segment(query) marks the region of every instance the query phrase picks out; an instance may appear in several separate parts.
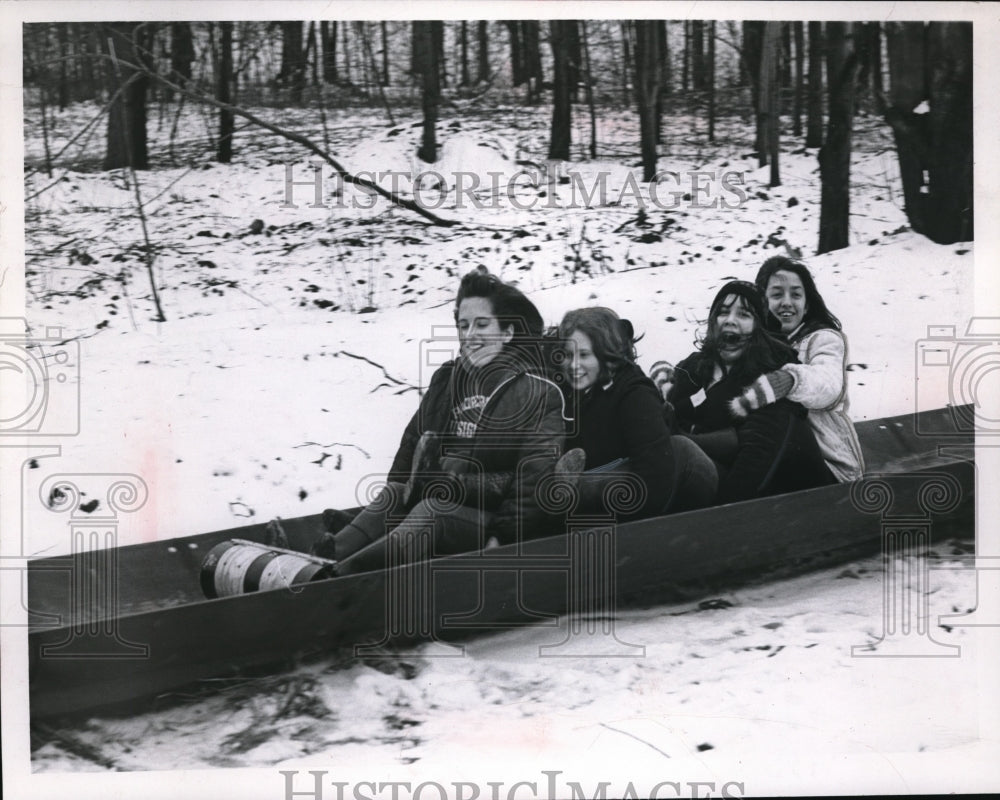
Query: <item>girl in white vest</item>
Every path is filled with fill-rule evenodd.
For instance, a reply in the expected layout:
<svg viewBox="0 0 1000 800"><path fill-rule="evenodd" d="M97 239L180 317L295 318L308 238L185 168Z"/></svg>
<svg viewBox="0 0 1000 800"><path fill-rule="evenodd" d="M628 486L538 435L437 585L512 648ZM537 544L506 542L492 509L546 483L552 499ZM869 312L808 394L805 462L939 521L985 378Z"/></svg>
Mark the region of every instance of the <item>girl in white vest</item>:
<svg viewBox="0 0 1000 800"><path fill-rule="evenodd" d="M740 415L783 396L800 403L808 410L808 417L826 464L839 482L847 482L860 478L864 470L862 451L852 422L849 417L846 372L848 344L840 322L828 309L808 269L804 264L784 256L775 256L765 261L758 272L755 282L768 307L768 326L796 349L801 363L787 364L780 369L762 376L740 397L733 401L731 411Z"/></svg>

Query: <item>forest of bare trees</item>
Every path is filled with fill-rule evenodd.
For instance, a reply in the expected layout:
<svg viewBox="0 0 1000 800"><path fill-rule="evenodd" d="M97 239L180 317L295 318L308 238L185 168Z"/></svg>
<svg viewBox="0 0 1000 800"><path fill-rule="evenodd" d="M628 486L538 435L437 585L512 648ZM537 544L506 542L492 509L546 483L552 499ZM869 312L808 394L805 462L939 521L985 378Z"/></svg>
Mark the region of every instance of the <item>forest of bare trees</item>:
<svg viewBox="0 0 1000 800"><path fill-rule="evenodd" d="M105 115L102 169L147 170L153 162L147 146L148 117L195 103L210 107L217 118L211 149L220 164L240 158L241 134L235 120L281 119L275 109L299 107L317 110L357 105L383 109L391 125L395 113L419 110L423 123L419 158L431 164L439 157L438 119L497 102L552 107L548 159L598 158L597 124L627 107L637 111L640 131L633 150L644 181L654 181L662 158L666 115L680 113L711 142L718 116L746 119L746 141L761 166L769 165L771 186L781 184L781 151L804 147L817 149L822 202L817 253L842 248L848 243L853 122L860 109L883 120L894 136L908 220L914 230L941 244L973 238L972 151L972 24L959 22L801 22L621 20L348 22L331 20L310 22L39 23L24 26L25 113L38 119L46 136L48 115L73 103L91 103ZM574 118L589 125L589 142L572 142ZM45 170L58 159L46 145ZM296 136L273 124L270 133Z"/></svg>

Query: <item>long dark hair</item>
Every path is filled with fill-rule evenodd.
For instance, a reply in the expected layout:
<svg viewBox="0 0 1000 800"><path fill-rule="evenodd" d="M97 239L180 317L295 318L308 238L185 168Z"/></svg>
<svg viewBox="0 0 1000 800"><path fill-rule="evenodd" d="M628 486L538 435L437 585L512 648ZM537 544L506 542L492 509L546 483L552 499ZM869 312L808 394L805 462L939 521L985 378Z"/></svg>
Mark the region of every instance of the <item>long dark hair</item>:
<svg viewBox="0 0 1000 800"><path fill-rule="evenodd" d="M565 341L576 331L582 332L590 339L594 354L600 363L599 380L602 384L612 379L616 371L626 364L635 362L636 356L635 343L639 340L634 335L634 330L630 321L619 317L613 310L605 307L588 307L571 310L565 314L558 328L559 337Z"/></svg>
<svg viewBox="0 0 1000 800"><path fill-rule="evenodd" d="M798 361L796 351L789 345L770 334L765 325L765 309L760 295L754 285L746 281L730 281L719 290L710 307L707 331L700 343L700 357L694 365L698 375L692 377L698 385L705 386L710 380L716 363L721 363L718 346L721 336L717 319L727 297L735 295L734 301L750 312L754 319L754 327L747 340L747 346L738 361L728 367L728 373L741 385L749 384L762 374L773 371L788 363Z"/></svg>
<svg viewBox="0 0 1000 800"><path fill-rule="evenodd" d="M808 268L802 262L794 260L786 256L773 256L765 261L759 270L755 279L755 285L764 299L766 315L766 323L769 330L779 332L781 328L780 322L769 310L766 294L770 278L778 271L787 271L799 276L804 289L807 308L801 331L796 335L797 339L807 334L823 328L830 328L838 331L842 330L842 323L827 307Z"/></svg>

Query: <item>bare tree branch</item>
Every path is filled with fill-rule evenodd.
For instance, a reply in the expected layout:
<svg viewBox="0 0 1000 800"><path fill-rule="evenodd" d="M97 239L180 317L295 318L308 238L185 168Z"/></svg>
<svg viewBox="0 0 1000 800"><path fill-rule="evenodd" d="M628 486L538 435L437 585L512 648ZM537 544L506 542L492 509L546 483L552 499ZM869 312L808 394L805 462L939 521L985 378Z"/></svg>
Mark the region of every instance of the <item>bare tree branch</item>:
<svg viewBox="0 0 1000 800"><path fill-rule="evenodd" d="M119 59L119 63L153 78L179 94L209 105L226 110L282 137L299 144L320 157L334 169L343 181L363 187L385 198L395 205L414 212L439 226L448 227L458 224L458 220L443 218L422 207L417 203L385 189L374 181L356 176L349 172L333 157L306 136L283 128L239 107L221 102L211 97L184 88L139 64L132 64Z"/></svg>

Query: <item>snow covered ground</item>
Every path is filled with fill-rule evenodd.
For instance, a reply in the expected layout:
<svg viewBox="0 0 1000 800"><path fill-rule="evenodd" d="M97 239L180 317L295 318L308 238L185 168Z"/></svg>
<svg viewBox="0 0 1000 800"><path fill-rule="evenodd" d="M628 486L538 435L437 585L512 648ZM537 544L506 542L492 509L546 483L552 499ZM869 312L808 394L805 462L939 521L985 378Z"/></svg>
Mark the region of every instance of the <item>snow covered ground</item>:
<svg viewBox="0 0 1000 800"><path fill-rule="evenodd" d="M781 154L782 186L771 189L752 156L742 120L722 120L718 144L708 146L689 118L670 119L670 138L657 202L627 156L561 165L569 181L548 180L543 166L546 114L520 113L518 136L504 136L491 120L442 120L443 155L435 168L450 189L436 213L460 224L436 228L321 173L322 208L314 208L308 157L260 148L230 167L205 161L141 174L140 182L165 322L155 322L133 189L122 175L65 171L26 179L27 316L34 336L70 341L65 391L51 397L52 414L73 415L78 386L80 434L58 440L60 453L26 460L20 472L25 545L31 555L66 553L71 545L67 518L50 511L42 488L53 474L74 474L86 501L106 505L104 474L135 474L150 490L145 506L120 518L119 543L148 541L355 504L359 486L385 470L430 373L428 341L451 336L451 302L459 275L480 264L523 287L553 325L568 308L600 303L630 318L641 333L640 364L687 355L716 289L730 277L752 279L761 261L776 253L802 253L850 339L850 409L858 421L947 404L946 379L917 380L915 347L930 326L955 325L960 337L975 308L973 245L935 245L908 230L889 135L876 121L861 119L853 169L851 247L815 258L820 194L816 153L802 150ZM936 623L940 614L961 614L976 605L976 578L958 566L962 543L941 544L928 601L935 639L961 648L961 658L853 658L854 645L892 656L892 643L881 643L883 570L879 559L733 592L704 609L695 602L618 612L618 639L646 647L642 658L546 659L537 648L558 636L551 628L527 628L468 641L464 657L438 658L430 645L381 661L313 660L296 670L129 718L97 716L35 731L30 769L40 773L171 770L142 785L147 796L238 796L289 796L286 790L312 791L311 770L324 770L324 796L337 796L330 781L348 781L348 797L364 781L436 782L472 800L455 782L502 783L499 796L545 796L553 780L561 797L610 781L606 796L645 796L665 780L659 796L692 796L689 782L712 781L712 795L777 792L979 790L998 775L983 772L984 695L995 675L985 657L988 631ZM330 125L353 132L353 147L340 151L353 168L413 172L414 118L389 129L347 111ZM617 110L618 123L601 130L605 152L634 151L635 115ZM606 180L606 203L585 209L578 192ZM475 181L488 192L456 198L454 180ZM74 775L74 791L94 791L101 776ZM66 135L76 130L84 108L56 120ZM726 175L739 176L743 202L722 185ZM39 141L25 123L29 163ZM131 787L134 776L118 776L112 786Z"/></svg>

